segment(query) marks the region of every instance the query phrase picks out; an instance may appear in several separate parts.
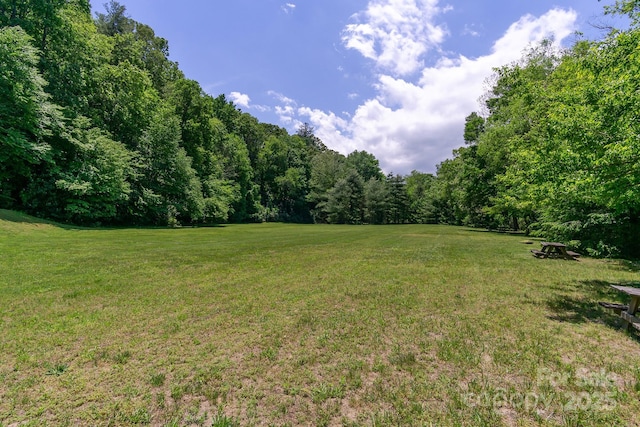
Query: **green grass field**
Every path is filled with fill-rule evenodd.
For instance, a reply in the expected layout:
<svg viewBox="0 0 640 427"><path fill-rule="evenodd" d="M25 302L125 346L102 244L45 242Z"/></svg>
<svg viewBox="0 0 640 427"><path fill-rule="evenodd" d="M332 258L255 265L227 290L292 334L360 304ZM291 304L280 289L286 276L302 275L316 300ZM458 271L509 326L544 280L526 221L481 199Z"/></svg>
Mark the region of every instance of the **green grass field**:
<svg viewBox="0 0 640 427"><path fill-rule="evenodd" d="M521 237L446 226L342 226L259 224L204 228L160 229L84 229L64 228L5 210L0 215L0 426L80 425L241 426L370 426L431 425L435 426L636 425L640 422L640 341L637 333L623 333L613 315L599 308L596 301L624 301L624 296L609 288L609 284L640 284L637 264L584 258L577 262L535 259Z"/></svg>

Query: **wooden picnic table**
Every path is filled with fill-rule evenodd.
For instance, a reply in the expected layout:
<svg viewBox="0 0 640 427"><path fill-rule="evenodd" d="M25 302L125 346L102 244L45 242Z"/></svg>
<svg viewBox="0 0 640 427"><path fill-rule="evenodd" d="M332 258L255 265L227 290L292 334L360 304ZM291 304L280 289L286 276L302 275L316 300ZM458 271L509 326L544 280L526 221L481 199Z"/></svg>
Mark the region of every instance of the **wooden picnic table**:
<svg viewBox="0 0 640 427"><path fill-rule="evenodd" d="M531 250L534 256L541 258L560 258L570 260L577 260L575 259L581 255L577 253L567 250L565 245L561 243L553 242L541 242L542 250Z"/></svg>
<svg viewBox="0 0 640 427"><path fill-rule="evenodd" d="M623 328L628 331L632 325L637 329L640 329L640 318L636 317L635 315L640 305L640 288L631 287L627 286L611 285L611 287L630 296L630 301L627 306L613 303L600 303L603 307L613 309L622 318L623 324Z"/></svg>

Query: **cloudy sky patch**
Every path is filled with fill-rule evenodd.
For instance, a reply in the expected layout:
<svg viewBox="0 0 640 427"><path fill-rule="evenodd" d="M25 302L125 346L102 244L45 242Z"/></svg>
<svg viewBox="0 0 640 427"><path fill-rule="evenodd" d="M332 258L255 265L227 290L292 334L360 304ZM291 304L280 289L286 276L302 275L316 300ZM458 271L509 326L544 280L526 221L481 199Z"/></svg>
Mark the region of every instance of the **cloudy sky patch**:
<svg viewBox="0 0 640 427"><path fill-rule="evenodd" d="M293 134L301 123L308 122L328 147L346 154L354 150L365 150L375 155L385 171L406 174L415 169L425 172L435 172L437 164L452 156L452 150L465 144L462 137L465 117L480 108L479 99L487 89L486 83L493 69L520 59L525 49L545 38L553 38L558 45L569 46L579 38L574 31L584 32L588 38L600 38L605 35L591 24L614 25L602 12L602 7L615 1L555 0L481 2L473 0L328 0L297 3L278 3L244 0L229 2L190 0L189 5L161 0L161 7L146 0L120 0L131 17L152 27L157 35L169 40L171 59L178 62L186 77L198 81L214 98L223 93L241 109L249 112L263 122L280 125ZM90 0L94 12L103 11L103 0Z"/></svg>

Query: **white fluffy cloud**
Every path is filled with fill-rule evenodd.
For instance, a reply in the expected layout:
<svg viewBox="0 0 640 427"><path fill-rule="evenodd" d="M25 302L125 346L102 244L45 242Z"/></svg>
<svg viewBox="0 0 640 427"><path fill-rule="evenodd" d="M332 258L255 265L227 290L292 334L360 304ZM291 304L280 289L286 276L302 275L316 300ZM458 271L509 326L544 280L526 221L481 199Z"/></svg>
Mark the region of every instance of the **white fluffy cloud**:
<svg viewBox="0 0 640 427"><path fill-rule="evenodd" d="M447 33L446 28L433 22L435 16L441 13L442 9L438 7L438 0L372 0L366 10L353 16L355 23L347 25L343 32L342 39L347 48L357 50L365 57L374 61L382 70L389 70L398 75L408 75L416 71L423 65L422 56L430 49L440 44Z"/></svg>
<svg viewBox="0 0 640 427"><path fill-rule="evenodd" d="M234 91L234 92L229 93L229 97L232 102L237 106L249 110L253 110L263 112L271 111L271 107L266 105L252 104L251 99L249 95Z"/></svg>
<svg viewBox="0 0 640 427"><path fill-rule="evenodd" d="M421 63L425 53L438 47L446 34L444 27L434 24L435 17L442 13L437 0L372 0L367 10L354 17L357 23L348 25L343 35L345 45L360 52L365 57L375 61L379 73L376 78L375 96L362 102L352 114L339 116L333 113L305 107L298 107L292 100L280 96L288 101L281 111L283 120L290 124L309 122L315 127L317 136L329 147L346 154L354 150L366 150L377 157L385 171L406 174L414 169L426 172L435 172L435 165L450 157L453 149L463 144L462 137L465 117L479 108L478 99L486 91L485 80L492 75L492 69L518 60L526 47L551 37L558 43L574 32L577 15L573 10L554 9L539 17L527 15L511 25L486 55L475 58L461 56L442 56L434 66L426 67Z"/></svg>
<svg viewBox="0 0 640 427"><path fill-rule="evenodd" d="M246 108L249 108L250 100L250 99L249 95L240 93L241 92L231 92L229 95L230 99L238 106Z"/></svg>
<svg viewBox="0 0 640 427"><path fill-rule="evenodd" d="M296 7L296 4L291 3L287 3L283 5L282 4L281 8L284 12L288 14L293 13Z"/></svg>

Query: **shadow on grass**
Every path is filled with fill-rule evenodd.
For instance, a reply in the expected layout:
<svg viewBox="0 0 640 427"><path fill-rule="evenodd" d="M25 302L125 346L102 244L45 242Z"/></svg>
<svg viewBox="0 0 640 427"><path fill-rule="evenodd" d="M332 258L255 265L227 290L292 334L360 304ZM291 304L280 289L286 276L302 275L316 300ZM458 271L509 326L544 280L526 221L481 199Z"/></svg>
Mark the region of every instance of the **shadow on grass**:
<svg viewBox="0 0 640 427"><path fill-rule="evenodd" d="M521 235L526 235L525 231L520 230L500 229L477 228L466 228L463 230L468 232L489 233L502 234Z"/></svg>
<svg viewBox="0 0 640 427"><path fill-rule="evenodd" d="M619 285L635 287L640 287L640 281L624 282L613 282L598 280L578 281L574 289L579 296L567 295L557 295L553 298L547 301L547 308L554 313L548 317L551 319L562 322L577 323L584 323L591 322L600 323L616 329L621 327L620 318L608 310L605 309L598 304L599 301L610 302L614 302L628 304L628 297L623 293L611 288L611 285Z"/></svg>
<svg viewBox="0 0 640 427"><path fill-rule="evenodd" d="M21 212L10 210L0 209L0 220L16 223L26 224L43 225L49 225L65 229L86 229L85 227L81 227L70 224L66 224L44 219L38 218Z"/></svg>
<svg viewBox="0 0 640 427"><path fill-rule="evenodd" d="M43 219L20 212L10 210L0 209L0 220L16 223L40 225L49 225L67 230L112 230L135 229L160 229L167 230L187 228L224 228L225 224L198 224L173 227L169 226L153 226L121 225L105 226L101 225L91 226L82 226L71 224L62 223L50 220Z"/></svg>
<svg viewBox="0 0 640 427"><path fill-rule="evenodd" d="M619 267L620 269L637 272L640 272L640 260L630 261L632 260L620 260L618 261Z"/></svg>

